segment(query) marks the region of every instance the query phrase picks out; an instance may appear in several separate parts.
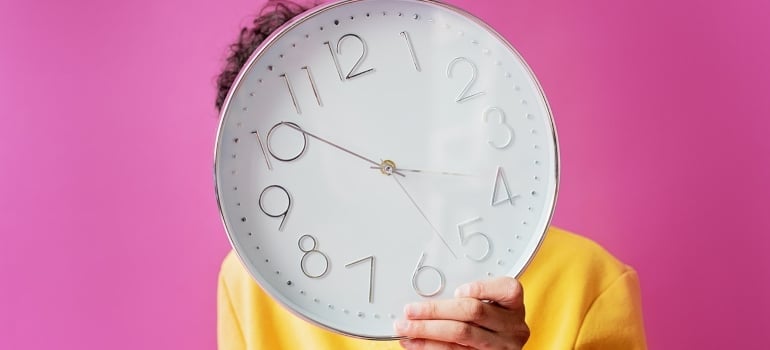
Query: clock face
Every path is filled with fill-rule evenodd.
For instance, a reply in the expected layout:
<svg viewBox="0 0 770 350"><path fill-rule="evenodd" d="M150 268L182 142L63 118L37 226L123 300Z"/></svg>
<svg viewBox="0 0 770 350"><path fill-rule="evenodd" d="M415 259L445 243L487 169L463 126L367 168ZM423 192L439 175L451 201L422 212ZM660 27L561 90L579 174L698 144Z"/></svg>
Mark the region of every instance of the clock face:
<svg viewBox="0 0 770 350"><path fill-rule="evenodd" d="M553 212L558 176L557 146L550 112L538 83L521 58L504 39L472 16L442 3L400 0L363 0L328 4L292 22L258 49L239 76L225 104L216 149L215 174L219 206L231 242L247 269L270 295L297 314L327 328L352 336L381 339L394 338L392 324L408 302L451 297L455 288L467 282L503 275L518 276L541 242Z"/></svg>

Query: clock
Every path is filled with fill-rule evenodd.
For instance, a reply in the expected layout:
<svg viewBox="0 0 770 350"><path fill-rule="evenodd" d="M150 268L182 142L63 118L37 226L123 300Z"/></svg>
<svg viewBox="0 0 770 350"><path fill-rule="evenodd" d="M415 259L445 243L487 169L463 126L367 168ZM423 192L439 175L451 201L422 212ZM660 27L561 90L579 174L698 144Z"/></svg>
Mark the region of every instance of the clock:
<svg viewBox="0 0 770 350"><path fill-rule="evenodd" d="M452 297L456 287L471 281L506 275L518 277L542 242L554 209L558 179L558 150L552 118L543 90L522 58L505 39L476 17L447 4L431 1L399 0L351 0L322 5L301 15L275 31L252 55L236 79L224 103L215 151L216 196L227 234L242 263L264 290L282 305L308 321L349 336L381 340L397 338L392 326L408 302Z"/></svg>

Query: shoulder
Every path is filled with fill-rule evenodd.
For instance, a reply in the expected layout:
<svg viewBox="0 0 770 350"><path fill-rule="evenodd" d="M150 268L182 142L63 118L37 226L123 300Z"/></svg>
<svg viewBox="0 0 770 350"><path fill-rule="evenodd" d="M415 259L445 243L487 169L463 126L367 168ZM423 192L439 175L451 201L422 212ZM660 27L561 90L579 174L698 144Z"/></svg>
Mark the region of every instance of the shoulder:
<svg viewBox="0 0 770 350"><path fill-rule="evenodd" d="M548 231L539 249L526 270L521 277L522 280L528 280L539 281L545 278L562 279L572 277L578 278L582 281L590 280L601 286L606 286L620 276L632 270L631 268L619 260L597 243L587 238L559 228L551 227Z"/></svg>
<svg viewBox="0 0 770 350"><path fill-rule="evenodd" d="M259 309L263 312L272 312L275 308L272 303L266 302L269 300L265 293L251 277L248 271L242 264L237 254L231 250L226 256L222 262L219 274L220 297L227 298L233 309L237 312Z"/></svg>
<svg viewBox="0 0 770 350"><path fill-rule="evenodd" d="M368 349L373 348L369 341L342 336L314 325L296 316L269 297L250 275L234 251L230 251L222 263L219 276L218 335L221 349L331 349ZM395 349L396 345L383 343L381 348ZM303 334L302 338L296 335Z"/></svg>
<svg viewBox="0 0 770 350"><path fill-rule="evenodd" d="M223 260L221 264L220 271L219 275L220 279L223 279L228 282L234 282L240 280L246 273L238 257L234 251L230 250Z"/></svg>
<svg viewBox="0 0 770 350"><path fill-rule="evenodd" d="M223 260L220 268L219 277L220 283L225 285L229 291L242 289L250 280L248 273L241 263L236 253L232 250L230 250Z"/></svg>
<svg viewBox="0 0 770 350"><path fill-rule="evenodd" d="M223 290L222 290L231 301L236 309L240 306L248 306L252 308L256 307L273 309L271 304L263 302L268 299L265 293L254 280L242 263L235 251L231 250L224 258L220 268L219 277L219 283Z"/></svg>
<svg viewBox="0 0 770 350"><path fill-rule="evenodd" d="M641 308L639 304L638 282L636 272L594 241L552 226L547 233L538 251L525 271L519 278L524 289L525 303L527 310L527 322L532 330L532 336L528 344L530 349L547 348L577 348L576 341L586 328L601 323L608 334L620 334L619 328L636 328L643 335L641 323ZM643 336L632 338L638 344L644 341ZM607 344L611 340L609 336L603 341ZM590 325L586 326L586 319L590 320ZM617 318L616 312L623 316ZM635 347L622 347L630 349Z"/></svg>

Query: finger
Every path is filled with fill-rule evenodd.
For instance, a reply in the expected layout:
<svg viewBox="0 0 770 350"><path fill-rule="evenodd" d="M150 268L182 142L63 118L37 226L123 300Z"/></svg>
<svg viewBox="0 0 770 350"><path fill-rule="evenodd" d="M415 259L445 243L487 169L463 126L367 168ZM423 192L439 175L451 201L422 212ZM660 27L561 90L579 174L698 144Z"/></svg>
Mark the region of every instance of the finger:
<svg viewBox="0 0 770 350"><path fill-rule="evenodd" d="M463 345L443 342L431 340L421 339L406 339L400 341L400 345L405 349L410 350L471 350L472 348Z"/></svg>
<svg viewBox="0 0 770 350"><path fill-rule="evenodd" d="M510 328L510 324L516 321L522 322L525 320L519 310L513 311L473 298L455 298L457 299L440 300L418 303L408 304L404 309L405 315L408 319L415 320L452 320L466 322L470 322L493 331L504 331Z"/></svg>
<svg viewBox="0 0 770 350"><path fill-rule="evenodd" d="M485 349L494 348L493 344L501 343L500 337L496 334L490 331L468 323L449 320L398 320L394 326L398 335L410 338L416 338L451 343L462 344L469 347L481 349Z"/></svg>
<svg viewBox="0 0 770 350"><path fill-rule="evenodd" d="M483 300L488 300L493 301L504 308L512 310L524 308L523 301L523 289L520 283L516 279L509 277L499 277L497 278L474 282L463 285L457 288L455 292L455 297L468 297Z"/></svg>

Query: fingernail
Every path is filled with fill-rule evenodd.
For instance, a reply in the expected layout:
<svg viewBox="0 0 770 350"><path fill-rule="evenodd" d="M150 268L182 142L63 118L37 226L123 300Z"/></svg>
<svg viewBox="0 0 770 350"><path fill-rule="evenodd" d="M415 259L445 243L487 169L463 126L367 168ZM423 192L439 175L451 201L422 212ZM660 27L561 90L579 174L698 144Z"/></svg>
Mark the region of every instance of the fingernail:
<svg viewBox="0 0 770 350"><path fill-rule="evenodd" d="M394 322L394 327L396 331L401 332L406 331L409 325L409 322L405 320L398 320Z"/></svg>
<svg viewBox="0 0 770 350"><path fill-rule="evenodd" d="M421 304L417 303L410 303L412 304L407 304L404 308L404 312L406 316L410 317L411 316L418 316L421 310Z"/></svg>
<svg viewBox="0 0 770 350"><path fill-rule="evenodd" d="M470 288L471 290L470 284L466 284L459 286L455 291L454 296L457 297L466 297L470 295Z"/></svg>

